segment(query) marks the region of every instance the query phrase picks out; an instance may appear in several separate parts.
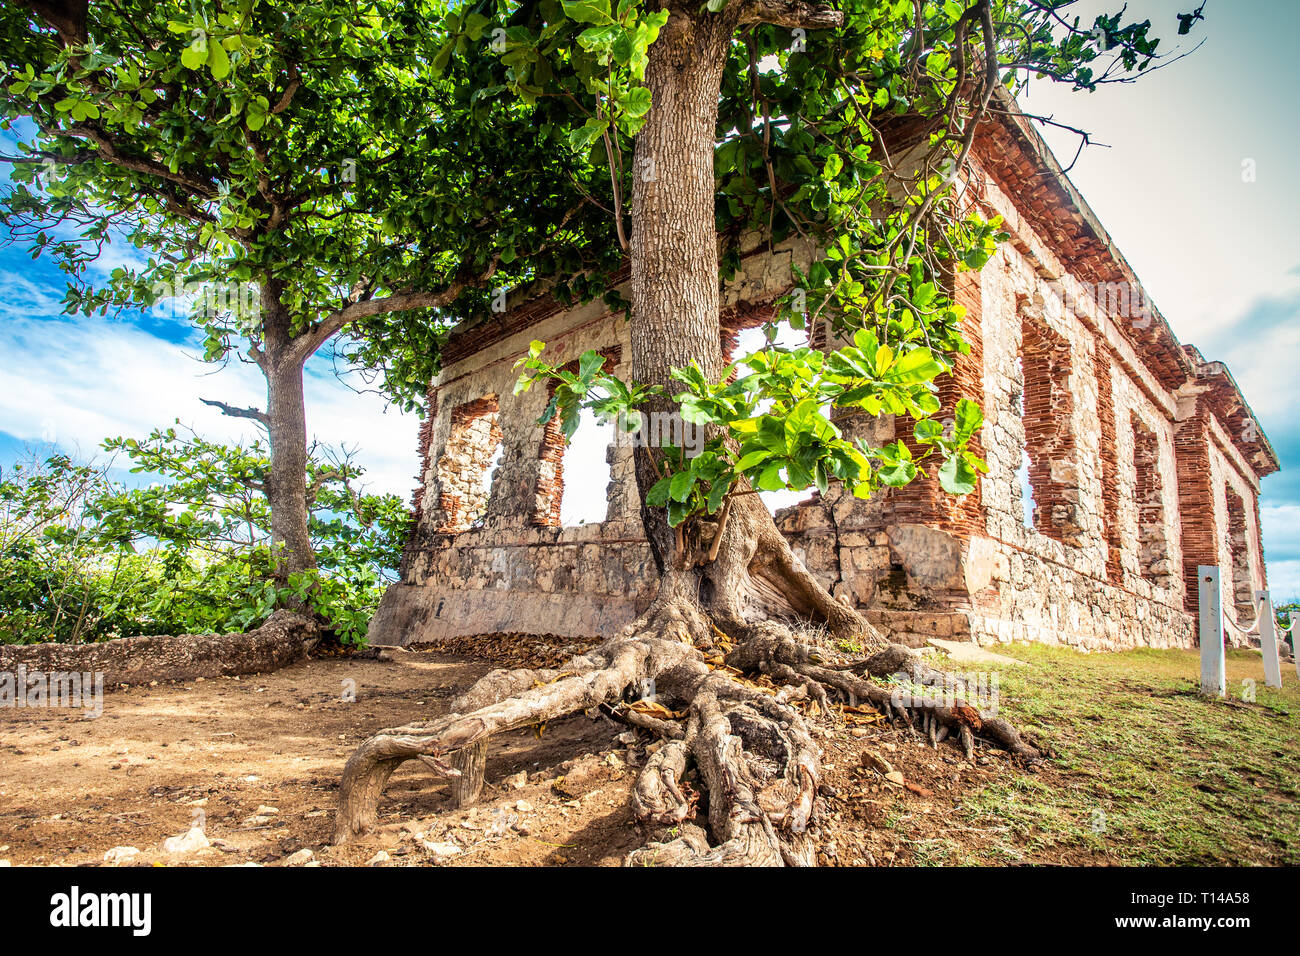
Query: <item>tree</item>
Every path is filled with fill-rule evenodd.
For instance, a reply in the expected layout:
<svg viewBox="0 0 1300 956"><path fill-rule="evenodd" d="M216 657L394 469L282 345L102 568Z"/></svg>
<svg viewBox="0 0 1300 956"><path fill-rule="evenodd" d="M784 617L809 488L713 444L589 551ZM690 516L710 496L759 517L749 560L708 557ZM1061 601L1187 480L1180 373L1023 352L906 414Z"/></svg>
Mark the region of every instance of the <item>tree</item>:
<svg viewBox="0 0 1300 956"><path fill-rule="evenodd" d="M428 311L488 298L482 290L547 275L559 291L601 294L585 275L608 258L609 249L588 243L583 226L601 220L608 177L595 166L570 161L566 129L548 120L549 105L471 96L478 87L443 69L423 27L439 3L265 2L234 0L196 4L177 2L54 3L33 1L0 10L0 58L10 76L0 96L4 120L26 138L11 161L14 184L0 204L0 221L37 256L52 252L70 278L65 311L89 313L172 297L186 304L206 335L206 358L248 357L267 379L267 407L239 409L214 399L208 403L266 427L273 465L267 488L280 579L314 567L307 505L303 363L342 331L344 352L384 370L388 390L411 405L436 367L439 319ZM92 286L87 266L113 241L147 251L146 264L120 267L103 286ZM488 21L462 23L464 45Z"/></svg>
<svg viewBox="0 0 1300 956"><path fill-rule="evenodd" d="M979 422L976 408L955 408L956 434L942 441L931 384L960 343L960 312L945 295L955 271L981 267L999 238L996 226L965 215L952 190L997 86L1027 71L1084 87L1130 79L1156 60L1150 24L1104 15L1085 28L1053 0L846 0L836 8L794 0L618 0L481 4L499 16L501 84L529 99L555 89L575 103L573 142L608 157L617 200L630 187L630 384L604 376L598 356L586 356L577 373L548 366L535 342L520 387L540 375L558 383L549 413L576 422L575 406L682 415L711 429L704 453L637 447L636 468L646 530L662 574L658 592L648 612L619 636L556 671L494 671L452 704L448 716L383 732L362 745L345 767L336 836L343 841L373 825L377 800L394 767L416 756L461 776L458 795L474 796L490 735L599 705L615 706L649 682L669 712L687 712L685 724L619 706L623 719L665 738L635 784L634 807L652 842L631 862L694 864L810 863L818 797L818 751L804 719L788 702L736 682L722 667L761 672L826 706L831 695L869 701L889 716L921 721L933 740L949 732L969 750L977 732L1028 758L1039 756L1006 722L977 712L950 680L899 645L890 646L851 608L830 596L792 554L753 488L843 481L857 489L907 481L918 469L901 448L875 449L844 442L822 405L893 411L915 418L915 439L942 452L945 487L969 491L980 463L964 447ZM756 229L775 242L796 231L817 239L826 256L799 284L811 314L853 341L821 359L802 351L751 356L744 377L728 385L719 350L719 281L743 233ZM855 662L795 625L762 620L739 600L755 577L782 596L781 607L865 646L871 656ZM923 707L869 679L896 673L906 682L955 690L953 706ZM899 162L880 129L917 146ZM703 797L681 781L690 763L699 768ZM707 800L708 832L688 822ZM455 20L444 21L447 50L461 35ZM1201 17L1199 10L1180 19L1180 33Z"/></svg>

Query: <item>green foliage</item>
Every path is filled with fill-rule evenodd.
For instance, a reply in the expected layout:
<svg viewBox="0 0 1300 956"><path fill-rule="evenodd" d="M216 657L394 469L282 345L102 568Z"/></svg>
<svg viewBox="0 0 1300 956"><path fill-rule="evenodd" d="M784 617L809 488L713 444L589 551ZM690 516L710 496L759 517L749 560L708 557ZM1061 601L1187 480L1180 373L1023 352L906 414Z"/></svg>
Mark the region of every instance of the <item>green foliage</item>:
<svg viewBox="0 0 1300 956"><path fill-rule="evenodd" d="M930 349L918 345L900 353L880 343L873 330L861 329L852 343L827 353L809 348L760 350L724 370L721 383L712 383L695 364L672 373L685 389L674 396L684 421L712 435L694 455L675 445L662 450L663 477L646 493L648 506L667 508L671 525L718 512L730 495L751 491L804 490L815 486L824 494L834 479L858 497L867 498L882 485L901 487L924 473L920 463L934 455L943 458L937 474L943 489L956 496L970 493L986 464L967 447L984 421L977 405L965 399L958 401L948 428L932 417L940 410L933 380L947 368ZM542 360L543 343L535 341L516 367L524 368L515 391L525 391L542 378L554 384L554 394L540 422L559 416L566 439L572 436L584 407L633 431L641 427L640 408L663 390L626 383L602 371L603 358L595 351L582 354L577 372L556 368ZM875 449L860 439L848 441L831 419L834 412L903 415L914 420L912 442L896 441Z"/></svg>
<svg viewBox="0 0 1300 956"><path fill-rule="evenodd" d="M319 568L276 584L270 536L270 511L263 490L271 465L264 445L226 446L168 429L156 431L144 440L111 438L105 450L128 458L132 470L158 479L146 485L129 487L109 477L109 467L78 464L62 454L22 463L0 477L0 642L87 641L140 634L241 631L259 625L277 606L304 606L328 620L341 642L360 643L383 590L394 578L410 516L398 497L368 495L352 490L362 471L344 459L310 461L308 475L312 512L311 527Z"/></svg>
<svg viewBox="0 0 1300 956"><path fill-rule="evenodd" d="M508 287L547 276L572 295L603 294L602 270L615 260L604 240L609 175L570 156L567 121L554 121L556 106L488 96L472 55L434 62L446 35L431 29L449 9L446 2L299 2L123 0L89 6L86 43L64 45L25 4L0 8L0 122L21 137L0 215L12 241L24 243L34 257L52 253L70 281L64 305L69 314L149 305L176 296L205 334L207 358L219 360L235 348L257 354L281 349L301 361L342 328L344 356L385 374L379 384L409 408L421 403L449 322L487 311L487 286ZM90 265L109 243L128 244L143 253L99 283ZM376 305L387 299L407 313L391 315Z"/></svg>

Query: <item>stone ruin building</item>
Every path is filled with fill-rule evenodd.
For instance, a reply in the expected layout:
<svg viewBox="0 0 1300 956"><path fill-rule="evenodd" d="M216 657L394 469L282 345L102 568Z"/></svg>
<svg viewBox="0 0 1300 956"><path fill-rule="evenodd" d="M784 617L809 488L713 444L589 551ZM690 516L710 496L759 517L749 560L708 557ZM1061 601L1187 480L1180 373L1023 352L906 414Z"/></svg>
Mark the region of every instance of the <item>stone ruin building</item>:
<svg viewBox="0 0 1300 956"><path fill-rule="evenodd" d="M1178 341L1097 219L1025 118L1010 110L982 123L965 179L966 196L984 216L1001 215L1010 238L982 271L957 276L954 296L967 310L963 330L972 347L939 382L944 410L964 396L979 402L987 418L976 447L990 467L975 493L959 499L944 494L933 475L862 501L833 488L777 513L778 523L808 568L894 640L915 646L935 637L979 642L1041 641L1101 649L1192 646L1197 641L1197 565L1221 566L1227 639L1241 645L1255 621L1254 591L1266 587L1258 504L1260 480L1280 468L1277 457L1228 369ZM567 309L550 298L536 298L452 331L420 434L421 474L414 501L418 524L404 559L401 582L390 588L371 626L370 641L394 646L494 631L608 637L630 621L652 599L657 575L641 526L631 447L611 443L605 521L561 527L566 445L556 423L536 425L549 397L542 387L514 396L515 364L533 339L545 340L552 363L570 362L589 349L601 350L620 375L629 344L626 317L597 302ZM806 266L812 250L790 242L772 252L756 243L725 290L721 349L730 353L741 330L772 320L776 300L792 288L791 264ZM888 418L838 421L846 433L891 441L894 424ZM489 491L483 479L497 461Z"/></svg>

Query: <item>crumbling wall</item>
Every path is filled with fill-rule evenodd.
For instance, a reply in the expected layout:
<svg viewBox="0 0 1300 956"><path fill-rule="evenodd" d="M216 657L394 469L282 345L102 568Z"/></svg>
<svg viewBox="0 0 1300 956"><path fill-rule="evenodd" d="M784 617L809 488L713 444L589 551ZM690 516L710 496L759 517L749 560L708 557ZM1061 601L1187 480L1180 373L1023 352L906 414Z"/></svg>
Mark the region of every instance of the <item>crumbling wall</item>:
<svg viewBox="0 0 1300 956"><path fill-rule="evenodd" d="M973 494L955 499L940 488L935 467L903 489L885 489L865 503L837 486L775 516L800 560L838 597L858 608L893 638L915 646L934 636L990 642L1030 640L1100 649L1194 645L1197 563L1218 563L1231 581L1229 640L1245 641L1247 593L1265 586L1257 507L1258 474L1267 473L1271 451L1262 436L1250 436L1244 455L1225 427L1250 430L1254 421L1220 368L1201 376L1200 354L1180 346L1138 289L1096 282L1118 260L1108 245L1083 236L1088 223L1055 216L1055 187L1010 166L1013 149L1001 141L993 175L973 166L967 197L984 217L999 215L1011 236L981 272L953 276L951 294L966 310L963 331L970 348L936 384L944 418L963 397L982 406L986 425L972 445L990 469ZM426 459L417 504L419 528L407 551L402 583L390 589L371 628L371 641L394 644L497 630L587 636L613 634L649 603L658 578L641 527L630 445L610 445L606 520L576 528L559 527L567 451L557 424L536 424L549 398L544 387L513 396L514 364L534 338L546 341L549 361L570 364L588 349L601 350L617 375L629 347L625 320L596 302L568 310L531 301L453 335L430 395L433 416L420 433ZM720 349L730 355L739 330L772 317L772 301L790 287L792 264L806 270L812 250L795 241L773 252L751 247L725 291ZM840 429L873 445L912 440L911 423L839 413ZM487 500L474 497L473 475L485 447L497 440L503 453ZM1029 522L1018 472L1027 455L1034 508ZM817 348L835 341L826 327L812 333ZM1014 179L1024 191L1013 203L1002 188ZM495 418L484 427L488 397L495 401ZM443 464L450 460L467 463L456 476Z"/></svg>
<svg viewBox="0 0 1300 956"><path fill-rule="evenodd" d="M532 301L485 319L471 334L484 346L469 349L454 337L444 354L445 366L430 391L431 420L421 427L425 458L417 501L417 530L407 548L401 583L390 588L370 628L371 642L394 645L496 630L586 636L613 634L650 603L658 577L641 524L631 445L622 441L609 445L605 521L562 528L560 517L566 482L566 445L558 423L537 424L551 396L544 385L515 396L516 363L534 339L545 341L548 362L572 367L586 350L602 352L612 373L627 377L628 333L624 316L595 301L569 310ZM771 314L769 303L792 285L792 264L807 270L812 249L798 240L770 252L751 246L727 287L722 348L734 332ZM499 443L502 453L488 494L481 490L483 448Z"/></svg>
<svg viewBox="0 0 1300 956"><path fill-rule="evenodd" d="M468 530L485 514L491 489L487 479L494 457L501 444L502 430L500 425L499 402L497 394L488 394L476 400L459 405L452 411L448 429L449 433L436 467L437 508L441 516L436 520L440 533L454 534Z"/></svg>

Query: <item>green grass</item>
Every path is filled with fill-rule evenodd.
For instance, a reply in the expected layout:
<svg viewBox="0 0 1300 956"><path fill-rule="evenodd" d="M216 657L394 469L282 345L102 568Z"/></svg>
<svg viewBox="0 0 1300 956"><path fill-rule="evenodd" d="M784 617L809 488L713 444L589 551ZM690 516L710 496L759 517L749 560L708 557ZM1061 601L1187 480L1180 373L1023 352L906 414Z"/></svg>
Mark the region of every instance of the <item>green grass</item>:
<svg viewBox="0 0 1300 956"><path fill-rule="evenodd" d="M1283 665L1283 689L1265 689L1260 655L1242 651L1227 652L1228 700L1209 700L1198 697L1199 659L1196 651L1139 650L1110 654L1082 654L1067 648L1017 645L996 650L1026 663L1000 669L1000 713L1036 743L1046 745L1051 755L1041 773L1008 774L962 803L963 823L989 835L944 862L1000 864L1019 862L1121 863L1135 865L1297 865L1300 861L1300 686L1293 666ZM1255 702L1242 701L1247 678L1255 680Z"/></svg>

